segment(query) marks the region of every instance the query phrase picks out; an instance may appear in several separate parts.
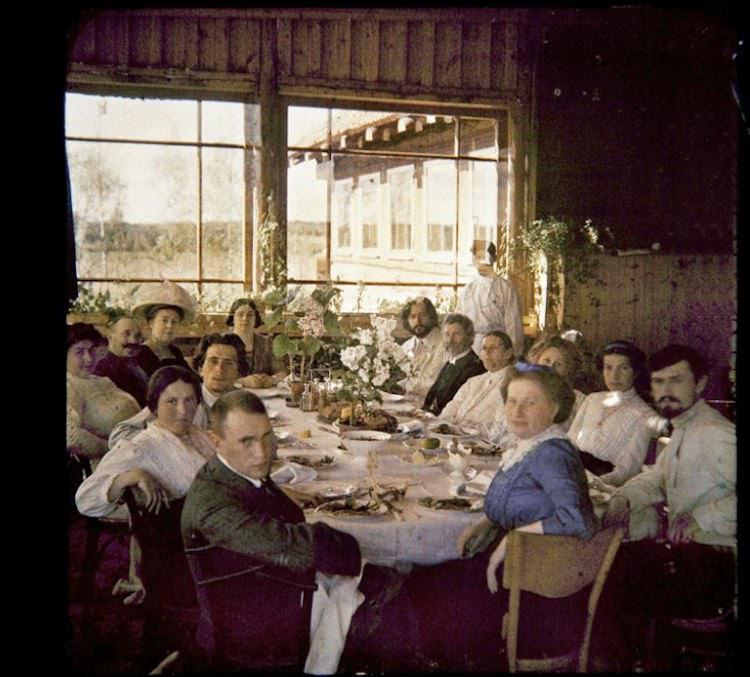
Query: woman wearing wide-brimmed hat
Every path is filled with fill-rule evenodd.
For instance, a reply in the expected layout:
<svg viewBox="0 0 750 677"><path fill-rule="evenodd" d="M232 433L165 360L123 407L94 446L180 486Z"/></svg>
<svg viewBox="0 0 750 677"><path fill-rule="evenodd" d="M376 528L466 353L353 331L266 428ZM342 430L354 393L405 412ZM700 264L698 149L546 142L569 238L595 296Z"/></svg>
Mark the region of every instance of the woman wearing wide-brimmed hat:
<svg viewBox="0 0 750 677"><path fill-rule="evenodd" d="M189 368L180 349L172 343L180 323L192 319L194 312L194 301L185 289L174 283L166 281L157 287L144 290L132 312L137 316L146 320L150 330L150 338L144 343L138 360L148 373L152 373L156 368L173 365Z"/></svg>

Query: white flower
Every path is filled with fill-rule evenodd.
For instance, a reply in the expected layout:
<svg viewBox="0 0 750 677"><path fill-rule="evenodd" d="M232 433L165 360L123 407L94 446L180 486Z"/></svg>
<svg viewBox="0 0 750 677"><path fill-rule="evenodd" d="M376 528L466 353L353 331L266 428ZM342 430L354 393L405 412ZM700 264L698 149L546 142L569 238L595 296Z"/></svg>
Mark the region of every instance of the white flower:
<svg viewBox="0 0 750 677"><path fill-rule="evenodd" d="M359 365L366 355L366 351L364 346L359 345L355 346L350 346L341 351L341 359L343 365L353 371L359 370Z"/></svg>
<svg viewBox="0 0 750 677"><path fill-rule="evenodd" d="M374 335L372 329L361 329L358 333L358 339L361 345L369 346L374 344Z"/></svg>

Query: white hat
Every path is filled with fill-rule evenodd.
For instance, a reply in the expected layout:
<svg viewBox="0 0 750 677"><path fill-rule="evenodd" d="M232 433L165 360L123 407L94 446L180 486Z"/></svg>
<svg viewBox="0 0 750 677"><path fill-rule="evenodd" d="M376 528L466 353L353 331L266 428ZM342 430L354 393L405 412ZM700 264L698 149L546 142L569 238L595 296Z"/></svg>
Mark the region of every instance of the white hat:
<svg viewBox="0 0 750 677"><path fill-rule="evenodd" d="M138 317L145 318L150 309L154 306L175 306L184 312L183 321L190 321L195 313L195 303L192 296L182 287L175 283L169 281L165 281L156 287L149 287L143 288L133 309L133 314Z"/></svg>

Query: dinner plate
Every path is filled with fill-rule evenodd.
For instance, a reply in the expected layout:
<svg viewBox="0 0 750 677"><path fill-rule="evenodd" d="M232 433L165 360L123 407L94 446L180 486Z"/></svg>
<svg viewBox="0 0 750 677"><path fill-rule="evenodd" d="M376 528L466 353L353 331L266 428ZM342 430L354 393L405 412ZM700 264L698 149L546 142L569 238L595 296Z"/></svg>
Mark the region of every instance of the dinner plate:
<svg viewBox="0 0 750 677"><path fill-rule="evenodd" d="M357 490L357 485L331 485L317 492L323 498L332 500L351 497Z"/></svg>
<svg viewBox="0 0 750 677"><path fill-rule="evenodd" d="M272 387L273 388L260 389L256 389L244 388L261 399L270 399L282 396L278 388Z"/></svg>

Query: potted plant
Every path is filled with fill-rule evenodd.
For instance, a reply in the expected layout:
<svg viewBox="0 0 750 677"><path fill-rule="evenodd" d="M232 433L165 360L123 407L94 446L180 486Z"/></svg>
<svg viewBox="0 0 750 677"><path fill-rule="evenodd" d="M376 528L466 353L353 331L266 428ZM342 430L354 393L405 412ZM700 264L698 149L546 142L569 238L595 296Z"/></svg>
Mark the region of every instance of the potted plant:
<svg viewBox="0 0 750 677"><path fill-rule="evenodd" d="M341 336L341 330L338 315L329 307L341 291L330 285L314 289L310 296L300 293L300 285L290 290L283 288L271 290L262 297L263 304L273 310L260 329L267 332L277 332L272 344L274 357L288 357L290 374L289 383L292 394L293 401L297 401L303 389L310 363L315 355L322 349L324 336Z"/></svg>

